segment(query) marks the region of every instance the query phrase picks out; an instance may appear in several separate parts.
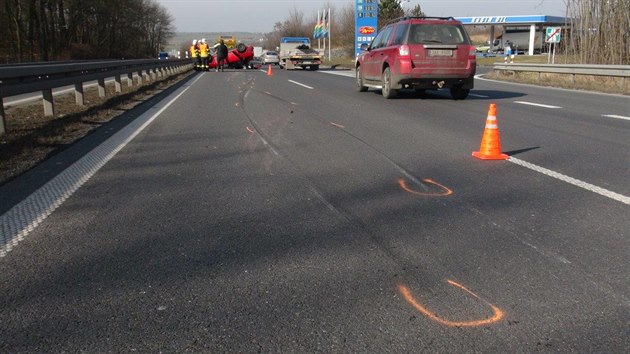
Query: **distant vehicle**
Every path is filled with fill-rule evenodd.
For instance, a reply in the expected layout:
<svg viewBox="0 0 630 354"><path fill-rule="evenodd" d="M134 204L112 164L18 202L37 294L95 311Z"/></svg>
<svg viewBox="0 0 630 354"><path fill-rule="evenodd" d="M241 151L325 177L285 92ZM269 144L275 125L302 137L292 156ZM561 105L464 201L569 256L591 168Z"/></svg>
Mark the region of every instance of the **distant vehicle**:
<svg viewBox="0 0 630 354"><path fill-rule="evenodd" d="M249 69L260 69L262 66L262 61L260 57L253 56L252 60L249 61L248 66Z"/></svg>
<svg viewBox="0 0 630 354"><path fill-rule="evenodd" d="M311 46L310 39L306 37L282 37L279 49L279 65L284 68L288 69L292 69L299 67L303 69L318 70L321 63L322 55L319 51L312 48Z"/></svg>
<svg viewBox="0 0 630 354"><path fill-rule="evenodd" d="M404 17L389 23L382 29L369 45L361 44L362 53L358 57L356 64L356 85L358 91L364 92L371 88L381 89L384 98L394 98L399 90L407 88L419 91L449 88L453 99L465 99L474 85L474 77L476 70L476 51L461 23L452 17Z"/></svg>
<svg viewBox="0 0 630 354"><path fill-rule="evenodd" d="M488 44L483 44L475 47L475 50L479 53L488 53L490 49L490 45Z"/></svg>
<svg viewBox="0 0 630 354"><path fill-rule="evenodd" d="M280 61L278 53L275 51L264 51L261 57L262 64L272 64L279 65L279 61Z"/></svg>
<svg viewBox="0 0 630 354"><path fill-rule="evenodd" d="M164 60L169 59L169 53L167 52L161 51L163 52L159 52L158 59L160 60Z"/></svg>
<svg viewBox="0 0 630 354"><path fill-rule="evenodd" d="M236 39L234 36L228 35L221 35L217 37L216 42L217 43L219 43L221 39L222 40L223 40L225 45L229 48L227 49L233 49L235 48L237 44Z"/></svg>
<svg viewBox="0 0 630 354"><path fill-rule="evenodd" d="M495 50L502 52L506 42L509 41L513 44L512 50L521 54L528 51L529 47L530 32L529 28L507 27L502 35L498 36L494 43ZM533 51L535 54L543 52L545 47L545 34L541 31L534 32Z"/></svg>

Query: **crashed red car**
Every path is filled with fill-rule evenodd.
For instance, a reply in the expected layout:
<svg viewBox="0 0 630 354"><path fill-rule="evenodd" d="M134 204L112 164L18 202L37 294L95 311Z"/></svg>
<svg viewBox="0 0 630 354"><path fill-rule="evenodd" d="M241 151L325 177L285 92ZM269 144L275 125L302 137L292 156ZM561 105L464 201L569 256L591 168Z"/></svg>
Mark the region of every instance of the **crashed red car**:
<svg viewBox="0 0 630 354"><path fill-rule="evenodd" d="M243 43L239 43L236 48L233 49L228 52L227 61L227 68L233 68L240 69L245 67L246 69L249 65L249 63L254 57L254 51L253 46L247 46ZM210 70L218 67L217 58L214 50L211 54L211 58L208 66Z"/></svg>

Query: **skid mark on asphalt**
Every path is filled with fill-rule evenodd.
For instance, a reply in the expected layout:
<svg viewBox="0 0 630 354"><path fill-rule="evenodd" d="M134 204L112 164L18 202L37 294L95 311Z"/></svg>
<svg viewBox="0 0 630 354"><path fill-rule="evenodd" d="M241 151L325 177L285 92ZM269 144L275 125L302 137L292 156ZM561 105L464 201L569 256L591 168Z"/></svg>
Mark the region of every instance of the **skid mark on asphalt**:
<svg viewBox="0 0 630 354"><path fill-rule="evenodd" d="M419 301L414 298L410 290L405 285L398 285L398 290L407 302L424 315L433 321L446 326L453 327L479 327L495 323L501 320L504 316L503 311L494 305L480 297L470 290L457 282L450 280L446 281L453 286L458 288L467 293L467 294L489 306L493 312L493 316L480 320L458 321L453 321L442 318L422 305Z"/></svg>
<svg viewBox="0 0 630 354"><path fill-rule="evenodd" d="M406 181L401 178L398 181L398 185L405 191L411 194L421 196L445 196L452 195L454 191L430 179L424 179L421 181L427 184L434 185L440 188L442 190L439 192L419 192L412 189L408 187Z"/></svg>

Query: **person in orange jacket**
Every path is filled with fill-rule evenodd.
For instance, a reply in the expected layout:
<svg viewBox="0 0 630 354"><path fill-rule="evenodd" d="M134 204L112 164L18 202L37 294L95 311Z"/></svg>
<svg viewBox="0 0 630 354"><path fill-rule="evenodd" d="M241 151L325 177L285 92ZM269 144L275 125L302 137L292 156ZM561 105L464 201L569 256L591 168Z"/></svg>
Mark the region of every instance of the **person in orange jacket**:
<svg viewBox="0 0 630 354"><path fill-rule="evenodd" d="M199 69L201 66L201 59L199 54L198 40L194 39L190 48L189 47L191 57L195 65L195 69Z"/></svg>
<svg viewBox="0 0 630 354"><path fill-rule="evenodd" d="M209 68L209 46L207 43L205 38L204 37L198 45L199 49L199 55L201 59L201 64L202 70L208 70Z"/></svg>

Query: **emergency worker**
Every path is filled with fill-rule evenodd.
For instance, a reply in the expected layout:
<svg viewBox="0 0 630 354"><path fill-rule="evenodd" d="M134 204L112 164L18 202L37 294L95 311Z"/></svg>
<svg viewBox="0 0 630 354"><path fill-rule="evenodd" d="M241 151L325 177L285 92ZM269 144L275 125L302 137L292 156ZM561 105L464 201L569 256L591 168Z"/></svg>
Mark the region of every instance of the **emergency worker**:
<svg viewBox="0 0 630 354"><path fill-rule="evenodd" d="M209 46L207 43L205 38L204 37L199 45L198 43L199 51L199 55L201 60L201 64L202 70L208 70L209 68Z"/></svg>
<svg viewBox="0 0 630 354"><path fill-rule="evenodd" d="M192 42L192 44L189 49L192 60L195 66L195 69L197 69L199 56L198 57L197 45L197 41L195 38Z"/></svg>

